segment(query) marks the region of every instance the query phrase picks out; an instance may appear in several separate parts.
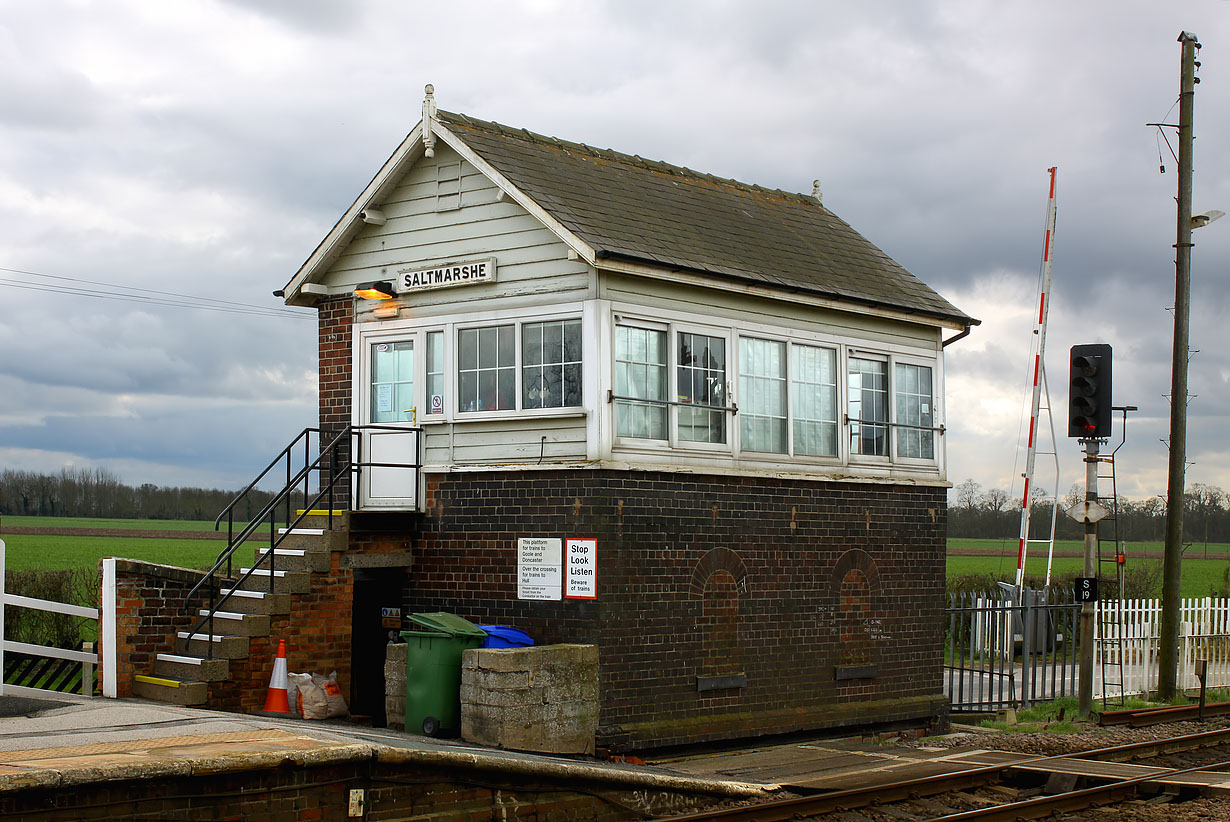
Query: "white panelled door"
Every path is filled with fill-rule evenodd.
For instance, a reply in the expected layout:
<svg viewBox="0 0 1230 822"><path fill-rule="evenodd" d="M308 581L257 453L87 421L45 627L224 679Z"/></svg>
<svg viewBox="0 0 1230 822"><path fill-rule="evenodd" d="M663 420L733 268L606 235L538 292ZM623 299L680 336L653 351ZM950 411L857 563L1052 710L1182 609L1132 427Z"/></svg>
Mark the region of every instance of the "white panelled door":
<svg viewBox="0 0 1230 822"><path fill-rule="evenodd" d="M363 357L359 395L362 452L358 500L360 510L412 510L416 508L418 494L417 471L397 465L414 465L418 458L418 432L409 429L417 424L415 384L417 372L420 368L414 338L366 340L360 353Z"/></svg>

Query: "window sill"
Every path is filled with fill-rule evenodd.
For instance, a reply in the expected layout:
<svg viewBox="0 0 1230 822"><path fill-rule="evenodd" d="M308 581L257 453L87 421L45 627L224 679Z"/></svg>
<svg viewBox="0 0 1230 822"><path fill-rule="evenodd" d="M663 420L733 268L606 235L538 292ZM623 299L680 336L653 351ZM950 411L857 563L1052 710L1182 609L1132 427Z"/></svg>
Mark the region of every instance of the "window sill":
<svg viewBox="0 0 1230 822"><path fill-rule="evenodd" d="M460 424L475 422L515 421L531 419L550 419L583 418L589 415L584 407L537 409L516 411L470 412L448 417L441 415L432 415L421 420L420 425L425 426L449 423Z"/></svg>

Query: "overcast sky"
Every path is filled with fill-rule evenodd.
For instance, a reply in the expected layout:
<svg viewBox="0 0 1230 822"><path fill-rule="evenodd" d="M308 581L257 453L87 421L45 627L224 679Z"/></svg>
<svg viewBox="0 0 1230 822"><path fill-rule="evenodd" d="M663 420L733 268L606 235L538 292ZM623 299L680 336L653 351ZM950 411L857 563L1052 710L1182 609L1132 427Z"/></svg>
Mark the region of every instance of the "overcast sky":
<svg viewBox="0 0 1230 822"><path fill-rule="evenodd" d="M1120 456L1120 492L1136 498L1164 493L1174 273L1176 162L1149 122L1177 122L1181 29L1195 32L1204 46L1195 106L1195 211L1230 207L1230 2L890 2L579 1L411 3L392 0L231 0L227 2L0 2L0 454L0 468L106 467L128 482L240 487L302 427L316 423L314 312L286 313L274 297L419 118L423 86L433 82L441 108L777 188L806 192L819 177L827 206L983 325L947 350L949 479L1010 490L1023 465L1013 449L1021 429L1049 167L1059 167L1057 231L1048 363L1064 490L1083 476L1078 445L1065 434L1067 351L1074 343L1109 342L1115 351L1115 403L1139 405ZM1230 218L1194 236L1188 480L1230 489ZM152 304L153 291L198 296L216 307L262 309L256 315ZM122 299L63 293L68 286Z"/></svg>

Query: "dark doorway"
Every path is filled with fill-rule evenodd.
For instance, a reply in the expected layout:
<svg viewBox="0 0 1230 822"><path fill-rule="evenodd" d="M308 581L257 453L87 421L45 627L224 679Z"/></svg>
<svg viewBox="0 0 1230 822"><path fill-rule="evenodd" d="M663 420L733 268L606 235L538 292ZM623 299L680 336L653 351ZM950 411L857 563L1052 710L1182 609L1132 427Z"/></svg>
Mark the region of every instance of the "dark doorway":
<svg viewBox="0 0 1230 822"><path fill-rule="evenodd" d="M400 611L395 616L385 609L400 609L405 575L401 568L356 568L354 572L354 588L352 618L351 714L357 716L370 716L374 726L381 727L386 724L384 667L386 646L392 636L397 638L400 628Z"/></svg>

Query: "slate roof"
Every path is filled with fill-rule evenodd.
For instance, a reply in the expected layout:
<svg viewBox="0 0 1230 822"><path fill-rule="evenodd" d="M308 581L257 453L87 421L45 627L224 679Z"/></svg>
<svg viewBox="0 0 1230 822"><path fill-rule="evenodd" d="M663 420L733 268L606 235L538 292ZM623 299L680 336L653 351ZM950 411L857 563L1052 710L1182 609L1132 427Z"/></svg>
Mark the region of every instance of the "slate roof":
<svg viewBox="0 0 1230 822"><path fill-rule="evenodd" d="M963 324L976 323L810 196L745 184L630 155L548 137L459 114L438 111L439 121L570 231L596 251L598 257L641 261L938 318Z"/></svg>

